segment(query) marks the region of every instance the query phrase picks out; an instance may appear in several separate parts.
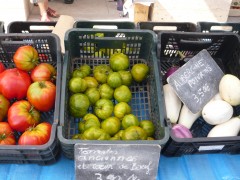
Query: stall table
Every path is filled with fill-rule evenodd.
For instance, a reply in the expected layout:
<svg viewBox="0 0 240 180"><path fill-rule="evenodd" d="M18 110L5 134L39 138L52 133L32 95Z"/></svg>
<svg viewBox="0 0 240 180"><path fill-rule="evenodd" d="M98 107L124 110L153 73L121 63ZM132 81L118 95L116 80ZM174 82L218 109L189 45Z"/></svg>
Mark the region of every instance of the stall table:
<svg viewBox="0 0 240 180"><path fill-rule="evenodd" d="M240 155L218 154L206 154L202 155L185 155L181 157L166 157L161 154L158 173L157 180L200 180L204 179L213 180L236 180L240 179L240 173L239 169ZM33 164L0 164L0 179L9 179L13 180L30 179L34 180L37 179L50 180L54 179L61 180L75 180L74 161L68 159L61 154L58 161L53 164L45 166Z"/></svg>

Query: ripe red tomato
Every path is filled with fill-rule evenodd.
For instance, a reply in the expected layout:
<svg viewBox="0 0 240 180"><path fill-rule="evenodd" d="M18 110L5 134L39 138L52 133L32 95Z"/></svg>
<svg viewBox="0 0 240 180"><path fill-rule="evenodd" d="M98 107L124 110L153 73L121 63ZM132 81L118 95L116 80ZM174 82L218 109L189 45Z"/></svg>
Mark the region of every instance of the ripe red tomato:
<svg viewBox="0 0 240 180"><path fill-rule="evenodd" d="M56 70L51 64L45 63L41 63L35 67L31 72L31 78L33 82L38 81L48 81L55 82L56 78Z"/></svg>
<svg viewBox="0 0 240 180"><path fill-rule="evenodd" d="M2 93L6 98L10 100L16 98L19 100L25 98L27 93L27 90L31 83L31 79L28 73L24 71L20 70L16 68L11 68L13 69L8 69L1 73L0 74L0 93Z"/></svg>
<svg viewBox="0 0 240 180"><path fill-rule="evenodd" d="M5 69L5 67L3 63L1 61L0 64L0 73L4 71Z"/></svg>
<svg viewBox="0 0 240 180"><path fill-rule="evenodd" d="M1 94L0 95L0 121L4 121L2 120L6 117L9 107L10 107L10 103L8 99L6 98Z"/></svg>
<svg viewBox="0 0 240 180"><path fill-rule="evenodd" d="M23 132L28 128L30 127L38 124L40 120L40 112L37 111L28 101L24 100L19 100L21 101L17 101L12 104L8 111L8 122L12 129L17 130L15 131Z"/></svg>
<svg viewBox="0 0 240 180"><path fill-rule="evenodd" d="M22 70L29 71L33 69L39 62L39 58L37 50L32 46L28 45L24 45L26 46L20 46L14 54L13 59L13 60L17 68Z"/></svg>
<svg viewBox="0 0 240 180"><path fill-rule="evenodd" d="M56 85L49 81L38 81L40 82L35 82L30 85L27 92L27 98L30 103L37 109L44 112L51 110L54 107L56 94Z"/></svg>
<svg viewBox="0 0 240 180"><path fill-rule="evenodd" d="M51 133L51 124L47 122L45 122L38 124L36 127L28 128L20 137L18 141L18 144L21 145L41 145L47 143L49 141Z"/></svg>
<svg viewBox="0 0 240 180"><path fill-rule="evenodd" d="M13 131L10 126L7 122L0 122L0 145L15 145L16 143L15 137L14 136Z"/></svg>

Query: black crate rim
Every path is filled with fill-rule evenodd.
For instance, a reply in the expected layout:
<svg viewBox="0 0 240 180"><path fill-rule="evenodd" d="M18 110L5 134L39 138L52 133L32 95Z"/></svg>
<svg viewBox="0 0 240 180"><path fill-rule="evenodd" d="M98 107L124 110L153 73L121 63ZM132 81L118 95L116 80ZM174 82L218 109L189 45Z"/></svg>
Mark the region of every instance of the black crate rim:
<svg viewBox="0 0 240 180"><path fill-rule="evenodd" d="M89 21L85 20L86 21L82 20L78 20L74 22L73 28L94 28L90 26L95 25L114 25L118 27L118 29L135 29L135 24L133 22L127 21L96 21L90 20L92 21L88 20Z"/></svg>
<svg viewBox="0 0 240 180"><path fill-rule="evenodd" d="M56 61L57 69L56 69L58 74L57 76L56 87L60 87L57 89L56 94L55 107L60 104L61 90L61 86L62 64L62 59L60 43L60 39L57 35L50 33L29 33L25 34L21 33L1 34L0 32L0 38L3 39L9 40L10 39L15 39L13 40L19 39L23 40L24 39L30 39L28 38L37 39L44 37L53 38L56 44L55 43L56 49ZM26 151L30 154L35 153L35 151L49 151L48 148L52 145L54 144L54 147L50 147L55 151L59 152L59 141L57 137L57 128L59 121L60 116L59 118L60 105L58 109L54 109L52 126L51 129L51 134L48 142L42 145L27 145L21 146L17 144L16 145L12 145L0 146L0 151L5 150L11 150L18 151L22 152L20 154ZM51 156L51 157L47 159L37 160L29 159L26 157L19 159L10 159L6 162L11 163L18 163L22 164L23 163L44 164L52 163L56 161L56 156L59 154L53 154L53 152L45 152ZM0 163L3 162L1 158L0 159ZM14 157L15 153L13 156Z"/></svg>

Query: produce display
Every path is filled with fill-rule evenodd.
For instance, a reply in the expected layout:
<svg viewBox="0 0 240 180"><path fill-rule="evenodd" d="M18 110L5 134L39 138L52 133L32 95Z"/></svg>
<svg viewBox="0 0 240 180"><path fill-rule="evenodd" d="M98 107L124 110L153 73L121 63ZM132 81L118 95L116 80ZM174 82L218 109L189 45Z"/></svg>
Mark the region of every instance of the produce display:
<svg viewBox="0 0 240 180"><path fill-rule="evenodd" d="M183 104L173 89L170 84L166 83L163 86L164 96L166 108L166 114L172 125L171 131L174 136L180 138L197 138L191 132L191 128L194 123L200 116L205 122L213 127L210 131L206 137L217 137L238 136L240 129L240 117L234 113L234 108L240 105L240 81L238 77L234 75L230 74L225 74L220 81L218 88L219 92L203 107L201 111L195 114L190 111L185 104ZM171 76L179 67L174 66L170 67L166 74L165 78Z"/></svg>
<svg viewBox="0 0 240 180"><path fill-rule="evenodd" d="M14 67L5 67L3 63L0 63L0 145L41 145L48 142L51 134L51 123L44 121L41 115L45 112L49 112L53 110L56 96L56 70L54 66L48 63L39 62L39 55L36 49L30 45L22 45L15 51L13 58Z"/></svg>
<svg viewBox="0 0 240 180"><path fill-rule="evenodd" d="M116 52L109 57L109 64L99 64L92 67L87 64L83 64L73 70L71 74L71 77L68 83L68 89L71 93L68 101L69 111L74 118L80 118L78 125L78 133L73 135L72 139L91 140L153 140L153 138L155 127L151 120L140 120L137 115L133 114L132 109L129 103L131 102L132 98L131 86L133 82L137 83L141 83L146 80L149 74L149 68L147 64L141 63L136 63L130 69L130 64L127 54Z"/></svg>

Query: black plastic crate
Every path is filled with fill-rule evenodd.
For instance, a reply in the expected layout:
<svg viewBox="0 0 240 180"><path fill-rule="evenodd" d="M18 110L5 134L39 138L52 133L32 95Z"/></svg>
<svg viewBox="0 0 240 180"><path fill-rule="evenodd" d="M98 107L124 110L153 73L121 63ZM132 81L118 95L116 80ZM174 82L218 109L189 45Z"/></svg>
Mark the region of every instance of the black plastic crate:
<svg viewBox="0 0 240 180"><path fill-rule="evenodd" d="M98 29L135 29L135 24L133 22L125 21L76 21L73 26L75 28L94 28L94 26L98 26Z"/></svg>
<svg viewBox="0 0 240 180"><path fill-rule="evenodd" d="M82 29L72 29L67 32L65 36L65 46L66 50L63 68L61 106L60 125L58 128L58 137L60 141L62 150L65 156L71 159L74 159L74 145L77 143L86 144L90 143L103 144L158 144L162 145L165 144L169 137L169 129L165 123L165 114L162 95L162 85L158 70L156 54L156 36L152 31L144 30L104 30ZM88 52L85 50L87 46L108 49L120 50L129 56L131 66L136 63L141 62L148 64L150 68L150 74L148 79L142 83L138 84L134 83L130 87L133 96L130 104L132 108L132 112L141 120L146 119L150 119L154 124L156 129L155 134L155 140L150 141L146 140L140 141L126 141L114 140L109 141L85 140L80 140L72 139L73 135L78 133L78 123L82 119L70 116L68 109L68 101L70 94L68 87L71 72L76 68L84 64L88 64L92 68L97 65L102 64L109 64L109 56L105 56L98 54L92 52L90 47ZM99 33L103 33L105 37L99 37L95 35ZM129 47L134 47L135 51L127 51Z"/></svg>
<svg viewBox="0 0 240 180"><path fill-rule="evenodd" d="M219 33L179 32L163 32L158 34L159 41L157 46L158 56L160 60L161 68L161 72L162 76L164 76L168 68L175 64L181 66L180 59L178 55L178 51L182 52L182 54L186 56L186 58L194 56L202 50L205 49L210 53L212 57L217 63L224 73L229 73L235 75L240 79L240 49L239 38L237 34L231 33ZM240 152L240 136L232 137L215 137L207 138L207 135L213 126L208 124L204 121L202 117L199 117L192 126L190 130L193 134L193 138L178 138L174 137L174 135L170 133L170 137L169 140L163 148L162 153L167 156L179 156L189 154L223 153L235 154ZM235 115L240 115L240 107L234 107ZM169 122L170 131L172 126L171 126Z"/></svg>
<svg viewBox="0 0 240 180"><path fill-rule="evenodd" d="M221 32L219 33L228 32L232 32L237 34L240 35L240 23L226 22L227 23L217 22L206 22L202 21L204 22L197 22L197 31L200 32L204 33L215 32Z"/></svg>
<svg viewBox="0 0 240 180"><path fill-rule="evenodd" d="M5 33L4 22L2 21L0 21L0 33Z"/></svg>
<svg viewBox="0 0 240 180"><path fill-rule="evenodd" d="M45 62L51 64L55 67L57 71L56 84L56 95L55 106L52 110L47 112L41 113L41 121L48 122L52 124L51 135L49 140L46 144L37 146L38 145L29 145L25 146L15 145L10 145L0 146L0 163L18 163L23 164L28 163L32 163L44 165L49 164L56 162L59 152L60 146L59 141L57 138L57 126L59 122L60 99L61 89L62 62L62 58L60 48L60 40L56 35L48 33L28 34L18 34L15 33L11 34L0 34L0 61L4 64L6 68L14 68L15 66L13 62L13 56L16 51L20 46L27 45L31 45L37 50L39 54L39 58L40 62Z"/></svg>
<svg viewBox="0 0 240 180"><path fill-rule="evenodd" d="M197 31L197 27L196 24L189 22L157 22L147 21L145 22L138 22L137 24L137 28L140 29L146 29L154 31L157 34L162 31L172 31L189 32L195 32Z"/></svg>
<svg viewBox="0 0 240 180"><path fill-rule="evenodd" d="M55 26L57 22L50 22L32 21L14 21L10 23L9 24L7 28L7 32L10 33L51 33Z"/></svg>

